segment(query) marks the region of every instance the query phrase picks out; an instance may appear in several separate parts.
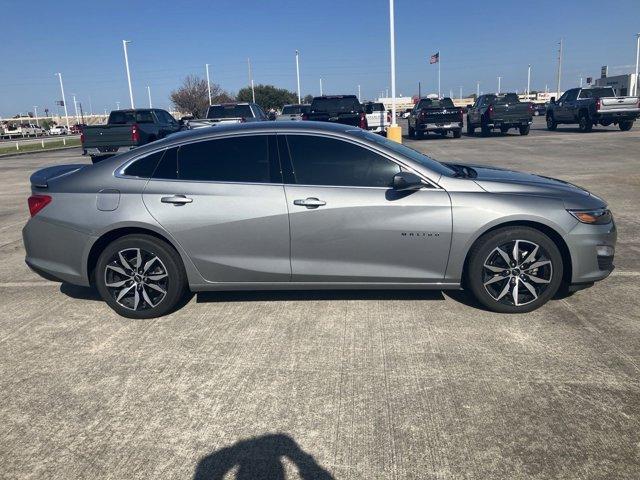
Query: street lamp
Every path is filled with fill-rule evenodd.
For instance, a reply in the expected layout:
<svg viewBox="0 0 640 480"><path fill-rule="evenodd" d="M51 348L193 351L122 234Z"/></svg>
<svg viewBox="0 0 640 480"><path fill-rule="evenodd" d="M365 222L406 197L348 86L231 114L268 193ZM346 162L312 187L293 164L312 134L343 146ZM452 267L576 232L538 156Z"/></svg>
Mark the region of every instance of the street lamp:
<svg viewBox="0 0 640 480"><path fill-rule="evenodd" d="M125 62L128 85L130 98L131 108L133 109L135 108L134 103L131 80L128 58L127 45L132 41L123 40L123 46Z"/></svg>
<svg viewBox="0 0 640 480"><path fill-rule="evenodd" d="M57 73L57 74L59 78L62 97L62 101L64 109L66 122L67 130L69 130L69 121L67 107L66 98L65 96L63 84L62 77L61 73Z"/></svg>
<svg viewBox="0 0 640 480"><path fill-rule="evenodd" d="M297 49L295 52L296 66L297 84L298 104L301 104L301 95L300 82L299 61L299 52Z"/></svg>
<svg viewBox="0 0 640 480"><path fill-rule="evenodd" d="M38 115L37 110L38 107L36 106L34 106L34 114L37 126L39 127Z"/></svg>
<svg viewBox="0 0 640 480"><path fill-rule="evenodd" d="M498 81L498 88L497 93L500 94L501 92L501 82L502 76L499 76L497 77Z"/></svg>
<svg viewBox="0 0 640 480"><path fill-rule="evenodd" d="M212 103L211 89L210 84L209 66L208 62L206 65L205 63L206 71L207 87L208 93L209 105L213 104Z"/></svg>
<svg viewBox="0 0 640 480"><path fill-rule="evenodd" d="M527 92L526 90L527 97L529 96L530 92L530 84L531 68L531 64L529 64L528 67L527 86Z"/></svg>
<svg viewBox="0 0 640 480"><path fill-rule="evenodd" d="M149 108L154 108L152 107L151 92L149 84L147 87L148 97L149 104Z"/></svg>
<svg viewBox="0 0 640 480"><path fill-rule="evenodd" d="M391 88L392 102L391 100L392 107L391 124L387 130L387 138L394 141L401 143L402 138L401 127L397 125L396 112L396 100L395 55L395 38L394 15L394 0L389 0L389 11L390 33L390 52L391 74Z"/></svg>
<svg viewBox="0 0 640 480"><path fill-rule="evenodd" d="M639 82L638 78L639 72L640 50L640 33L636 33L637 41L636 59L635 76L635 84L634 95L638 97L638 87L640 82Z"/></svg>

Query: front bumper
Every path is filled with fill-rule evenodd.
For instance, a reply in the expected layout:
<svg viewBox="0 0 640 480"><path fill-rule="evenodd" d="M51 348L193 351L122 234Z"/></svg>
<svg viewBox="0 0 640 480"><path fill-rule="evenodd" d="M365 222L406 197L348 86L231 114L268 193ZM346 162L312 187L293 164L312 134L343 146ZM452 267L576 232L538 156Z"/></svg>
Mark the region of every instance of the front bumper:
<svg viewBox="0 0 640 480"><path fill-rule="evenodd" d="M605 279L614 269L614 254L617 237L615 222L605 225L591 225L579 223L564 237L570 252L572 264L571 284L586 284ZM604 255L599 255L598 249L602 253L607 250ZM601 247L610 247L609 249Z"/></svg>

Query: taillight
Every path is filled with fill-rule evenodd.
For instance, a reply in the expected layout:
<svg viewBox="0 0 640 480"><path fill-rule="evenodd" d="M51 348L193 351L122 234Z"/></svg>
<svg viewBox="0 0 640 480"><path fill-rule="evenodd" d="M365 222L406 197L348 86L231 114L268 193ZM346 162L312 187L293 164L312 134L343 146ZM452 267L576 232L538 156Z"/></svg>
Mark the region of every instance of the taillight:
<svg viewBox="0 0 640 480"><path fill-rule="evenodd" d="M133 143L138 143L140 140L140 135L139 128L137 124L133 124L132 126L131 135L131 139Z"/></svg>
<svg viewBox="0 0 640 480"><path fill-rule="evenodd" d="M364 112L360 113L359 126L359 127L363 129L367 129L368 127L368 125L365 113Z"/></svg>
<svg viewBox="0 0 640 480"><path fill-rule="evenodd" d="M302 120L309 120L309 117L307 113L303 113L301 117Z"/></svg>
<svg viewBox="0 0 640 480"><path fill-rule="evenodd" d="M534 107L533 103L529 103L528 105L529 113L532 114L534 113Z"/></svg>
<svg viewBox="0 0 640 480"><path fill-rule="evenodd" d="M387 113L387 123L391 123L391 114L389 113Z"/></svg>
<svg viewBox="0 0 640 480"><path fill-rule="evenodd" d="M488 110L487 108L487 113L489 117L490 118L491 118L494 112L494 108L493 105L489 105Z"/></svg>
<svg viewBox="0 0 640 480"><path fill-rule="evenodd" d="M461 108L458 113L459 113L459 121L462 122L463 122L463 111Z"/></svg>
<svg viewBox="0 0 640 480"><path fill-rule="evenodd" d="M85 141L85 139L84 132L82 131L80 135L80 140L83 145Z"/></svg>
<svg viewBox="0 0 640 480"><path fill-rule="evenodd" d="M600 110L600 109L602 105L601 100L600 98L596 98L595 105L596 110Z"/></svg>
<svg viewBox="0 0 640 480"><path fill-rule="evenodd" d="M28 203L30 214L33 217L52 201L52 197L48 195L33 195L28 198Z"/></svg>

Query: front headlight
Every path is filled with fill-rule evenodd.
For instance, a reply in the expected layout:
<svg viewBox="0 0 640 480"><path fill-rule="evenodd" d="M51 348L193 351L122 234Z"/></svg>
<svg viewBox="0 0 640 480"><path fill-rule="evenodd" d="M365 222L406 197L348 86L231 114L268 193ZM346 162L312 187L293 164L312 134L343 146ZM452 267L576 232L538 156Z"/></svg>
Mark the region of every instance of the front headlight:
<svg viewBox="0 0 640 480"><path fill-rule="evenodd" d="M602 225L611 223L613 219L611 212L607 209L597 209L593 210L568 210L569 213L582 223L596 225Z"/></svg>

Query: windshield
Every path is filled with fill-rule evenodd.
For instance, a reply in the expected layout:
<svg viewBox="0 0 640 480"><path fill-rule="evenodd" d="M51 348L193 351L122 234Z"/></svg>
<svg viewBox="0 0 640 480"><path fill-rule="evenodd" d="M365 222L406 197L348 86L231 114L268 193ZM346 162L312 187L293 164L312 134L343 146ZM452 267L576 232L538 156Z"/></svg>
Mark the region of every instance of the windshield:
<svg viewBox="0 0 640 480"><path fill-rule="evenodd" d="M216 105L214 106L210 106L207 113L207 118L210 119L228 118L253 117L250 106L248 105Z"/></svg>
<svg viewBox="0 0 640 480"><path fill-rule="evenodd" d="M448 176L450 177L456 175L456 170L445 165L413 149L394 141L389 140L385 137L375 134L371 132L363 130L356 132L368 140L396 153L400 155L408 158L418 163L428 169L438 174Z"/></svg>
<svg viewBox="0 0 640 480"><path fill-rule="evenodd" d="M348 112L352 113L357 112L361 112L362 108L356 97L328 98L318 97L320 98L314 98L311 105L311 111L318 112Z"/></svg>
<svg viewBox="0 0 640 480"><path fill-rule="evenodd" d="M304 105L287 105L283 107L282 114L299 114L306 113L308 110L308 106Z"/></svg>
<svg viewBox="0 0 640 480"><path fill-rule="evenodd" d="M419 103L417 108L454 108L454 104L450 98L443 98L441 99L421 99Z"/></svg>
<svg viewBox="0 0 640 480"><path fill-rule="evenodd" d="M599 98L616 97L612 87L605 87L603 88L594 88L584 89L581 91L580 98Z"/></svg>

